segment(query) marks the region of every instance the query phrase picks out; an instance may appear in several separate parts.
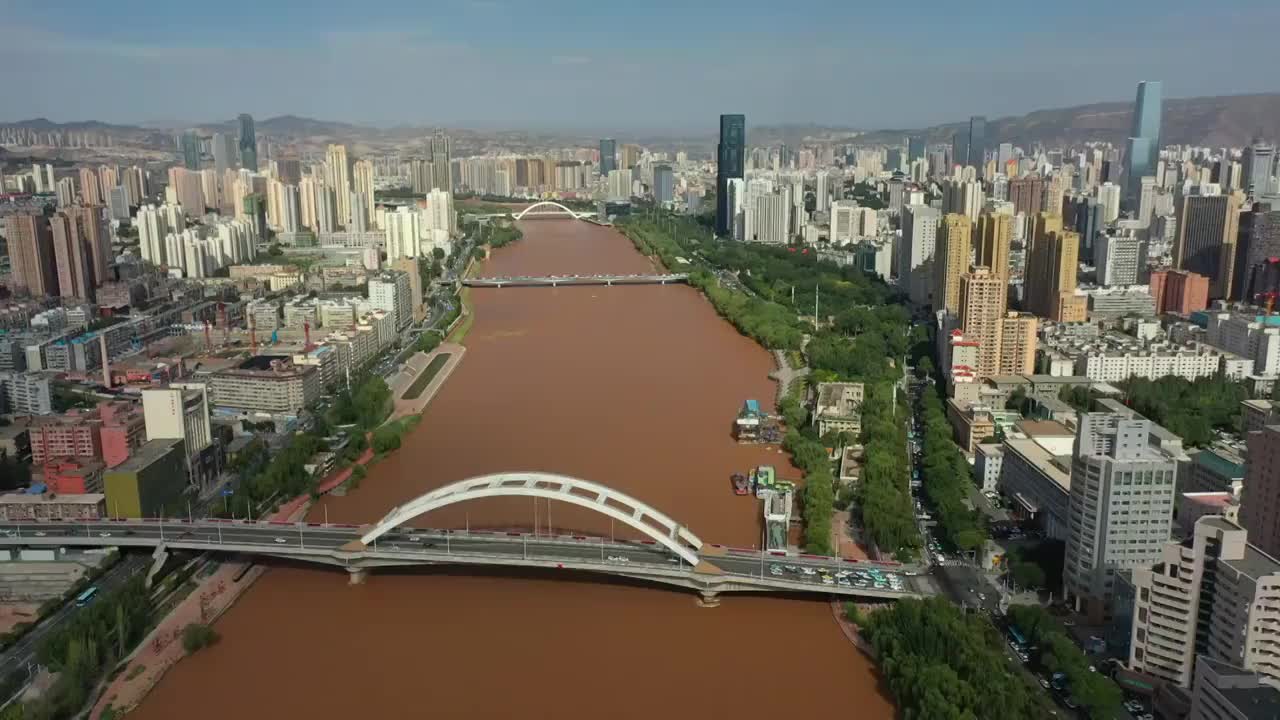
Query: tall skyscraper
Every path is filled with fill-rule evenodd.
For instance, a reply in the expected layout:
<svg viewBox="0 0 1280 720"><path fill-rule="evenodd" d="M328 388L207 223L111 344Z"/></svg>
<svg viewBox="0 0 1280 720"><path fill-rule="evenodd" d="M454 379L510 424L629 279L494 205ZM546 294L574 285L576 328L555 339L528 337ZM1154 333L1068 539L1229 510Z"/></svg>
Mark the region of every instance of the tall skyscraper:
<svg viewBox="0 0 1280 720"><path fill-rule="evenodd" d="M98 174L92 168L81 168L79 171L80 193L82 203L92 205L101 205L105 204L102 188L100 186Z"/></svg>
<svg viewBox="0 0 1280 720"><path fill-rule="evenodd" d="M257 144L253 117L246 113L238 116L240 129L239 136L239 142L240 162L242 167L254 172L258 171Z"/></svg>
<svg viewBox="0 0 1280 720"><path fill-rule="evenodd" d="M1272 192L1273 180L1273 170L1276 154L1275 147L1255 140L1244 152L1242 163L1242 173L1244 184L1244 189L1250 197L1258 197Z"/></svg>
<svg viewBox="0 0 1280 720"><path fill-rule="evenodd" d="M1240 514L1241 524L1248 529L1250 538L1262 551L1274 557L1280 557L1280 425L1266 425L1262 429L1247 433L1247 456Z"/></svg>
<svg viewBox="0 0 1280 720"><path fill-rule="evenodd" d="M918 136L910 136L908 140L908 164L917 160L924 159L925 147L924 139Z"/></svg>
<svg viewBox="0 0 1280 720"><path fill-rule="evenodd" d="M1280 257L1280 210L1274 210L1269 202L1256 203L1240 214L1232 295L1230 299L1255 301L1260 293L1280 292L1280 263L1273 260Z"/></svg>
<svg viewBox="0 0 1280 720"><path fill-rule="evenodd" d="M944 310L951 315L959 314L961 302L960 287L961 276L968 272L972 248L972 224L966 215L953 213L945 216L938 228L938 235L935 247L934 278L935 285L932 304L934 311Z"/></svg>
<svg viewBox="0 0 1280 720"><path fill-rule="evenodd" d="M34 297L52 296L58 293L58 283L51 228L48 219L41 215L14 215L5 216L5 236L7 240L12 270L10 289L16 295L28 295Z"/></svg>
<svg viewBox="0 0 1280 720"><path fill-rule="evenodd" d="M608 173L617 169L616 142L613 138L606 138L599 141L599 174L603 177L607 177Z"/></svg>
<svg viewBox="0 0 1280 720"><path fill-rule="evenodd" d="M1113 223L1118 219L1120 210L1121 190L1119 186L1109 182L1106 182L1098 187L1097 193L1098 201L1104 208L1104 222L1109 223Z"/></svg>
<svg viewBox="0 0 1280 720"><path fill-rule="evenodd" d="M214 169L219 177L225 174L226 170L234 168L239 166L234 137L225 133L215 133L212 138L212 153L214 161Z"/></svg>
<svg viewBox="0 0 1280 720"><path fill-rule="evenodd" d="M1015 213L1023 213L1028 217L1043 210L1045 183L1044 178L1038 175L1030 175L1025 177L1017 178L1009 181L1008 191L1009 195L1009 201L1014 204Z"/></svg>
<svg viewBox="0 0 1280 720"><path fill-rule="evenodd" d="M1138 85L1127 152L1126 206L1137 208L1140 192L1140 182L1142 177L1155 174L1161 143L1162 83L1158 81L1142 81Z"/></svg>
<svg viewBox="0 0 1280 720"><path fill-rule="evenodd" d="M966 130L961 129L956 131L952 137L951 156L951 165L963 167L968 164L969 151L968 144L969 136ZM947 174L951 174L949 169Z"/></svg>
<svg viewBox="0 0 1280 720"><path fill-rule="evenodd" d="M1038 317L1027 313L1007 312L1000 323L1000 354L997 376L1028 375L1034 373L1037 343Z"/></svg>
<svg viewBox="0 0 1280 720"><path fill-rule="evenodd" d="M982 116L971 116L969 123L968 154L968 165L974 166L977 170L979 178L984 176L986 149L986 119Z"/></svg>
<svg viewBox="0 0 1280 720"><path fill-rule="evenodd" d="M1122 412L1081 413L1077 426L1068 505L1069 529L1064 570L1064 587L1069 598L1075 602L1076 609L1098 619L1108 614L1117 571L1148 567L1158 560L1162 546L1171 536L1178 459L1152 439L1164 437L1148 419Z"/></svg>
<svg viewBox="0 0 1280 720"><path fill-rule="evenodd" d="M1184 197L1178 224L1179 238L1173 252L1175 266L1210 278L1210 298L1215 299L1230 297L1233 289L1234 262L1239 219L1239 200L1237 194L1227 195L1188 195Z"/></svg>
<svg viewBox="0 0 1280 720"><path fill-rule="evenodd" d="M132 166L124 171L123 180L123 184L127 191L128 201L131 206L140 206L147 194L149 189L146 182L146 177L142 169L137 166Z"/></svg>
<svg viewBox="0 0 1280 720"><path fill-rule="evenodd" d="M1079 238L1078 233L1062 230L1062 218L1057 214L1041 213L1032 219L1031 241L1027 252L1025 296L1025 304L1030 311L1042 317L1061 322L1084 322L1087 309L1086 300L1073 294L1077 285Z"/></svg>
<svg viewBox="0 0 1280 720"><path fill-rule="evenodd" d="M674 199L674 178L672 169L669 165L663 164L653 166L653 191L654 201L660 204L671 203Z"/></svg>
<svg viewBox="0 0 1280 720"><path fill-rule="evenodd" d="M1093 262L1095 266L1098 283L1104 286L1124 286L1137 284L1142 270L1146 263L1146 245L1132 229L1111 229L1097 235L1093 250Z"/></svg>
<svg viewBox="0 0 1280 720"><path fill-rule="evenodd" d="M169 171L169 184L177 204L181 205L188 217L203 217L206 208L204 199L202 177L200 173L177 167L171 167Z"/></svg>
<svg viewBox="0 0 1280 720"><path fill-rule="evenodd" d="M182 133L181 138L181 150L185 169L196 171L200 169L201 148L200 138L198 134L193 128Z"/></svg>
<svg viewBox="0 0 1280 720"><path fill-rule="evenodd" d="M350 224L351 216L350 191L351 193L350 168L346 147L340 144L331 144L327 146L325 169L325 185L335 192L336 200L335 206L338 225L345 227Z"/></svg>
<svg viewBox="0 0 1280 720"><path fill-rule="evenodd" d="M449 192L453 192L452 161L452 142L450 137L441 132L437 132L432 138L430 144L432 171L432 189L437 189Z"/></svg>
<svg viewBox="0 0 1280 720"><path fill-rule="evenodd" d="M720 115L720 130L717 151L717 208L715 228L717 235L727 235L732 231L733 215L729 202L728 182L732 179L744 179L745 133L745 116L740 114Z"/></svg>
<svg viewBox="0 0 1280 720"><path fill-rule="evenodd" d="M932 287L932 268L939 226L942 219L941 213L936 209L926 205L907 205L902 210L902 239L899 245L898 269L900 284L909 288L912 301L918 304L929 304Z"/></svg>
<svg viewBox="0 0 1280 720"><path fill-rule="evenodd" d="M975 378L980 380L996 376L999 371L1002 321L1005 314L1006 300L1006 285L1001 277L992 273L985 267L976 267L970 272L966 272L958 278L957 293L960 299L957 310L959 324L965 339L978 342L976 362L974 369ZM947 221L959 216L948 216Z"/></svg>

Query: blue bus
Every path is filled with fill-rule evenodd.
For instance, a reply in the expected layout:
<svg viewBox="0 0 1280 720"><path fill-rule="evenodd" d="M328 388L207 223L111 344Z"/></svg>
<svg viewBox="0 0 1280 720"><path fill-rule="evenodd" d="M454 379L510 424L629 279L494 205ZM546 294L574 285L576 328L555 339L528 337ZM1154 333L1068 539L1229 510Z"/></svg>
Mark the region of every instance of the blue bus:
<svg viewBox="0 0 1280 720"><path fill-rule="evenodd" d="M1020 649L1026 647L1026 638L1021 634L1016 626L1009 626L1009 634L1011 638L1017 645Z"/></svg>
<svg viewBox="0 0 1280 720"><path fill-rule="evenodd" d="M97 586L91 586L78 595L75 599L75 603L76 607L83 607L91 602L98 592Z"/></svg>

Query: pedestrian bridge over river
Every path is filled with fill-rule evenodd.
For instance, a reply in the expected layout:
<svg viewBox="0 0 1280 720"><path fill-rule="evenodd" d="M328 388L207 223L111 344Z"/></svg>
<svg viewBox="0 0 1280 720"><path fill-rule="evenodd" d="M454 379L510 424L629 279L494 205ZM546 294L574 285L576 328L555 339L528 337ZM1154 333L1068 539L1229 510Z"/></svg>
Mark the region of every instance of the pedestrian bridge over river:
<svg viewBox="0 0 1280 720"><path fill-rule="evenodd" d="M705 604L716 604L721 592L771 592L817 596L838 595L868 599L892 599L921 596L908 568L894 564L845 561L835 558L759 551L704 544L691 530L659 511L619 491L576 478L540 472L515 472L481 476L443 486L395 508L376 524L366 526L233 520L108 519L0 522L0 547L110 547L154 549L158 557L171 550L222 552L284 558L347 568L353 583L363 582L369 570L390 567L445 565L500 566L577 570L638 579L697 591ZM588 508L641 533L642 541L626 541L596 537L515 532L490 532L413 528L406 524L431 511L462 502L493 497L527 497L548 499ZM876 578L866 581L838 578L846 572Z"/></svg>
<svg viewBox="0 0 1280 720"><path fill-rule="evenodd" d="M463 285L473 287L535 287L548 286L553 287L579 285L638 285L680 283L688 281L688 275L680 272L675 274L627 275L589 275L494 277L469 278L462 281Z"/></svg>

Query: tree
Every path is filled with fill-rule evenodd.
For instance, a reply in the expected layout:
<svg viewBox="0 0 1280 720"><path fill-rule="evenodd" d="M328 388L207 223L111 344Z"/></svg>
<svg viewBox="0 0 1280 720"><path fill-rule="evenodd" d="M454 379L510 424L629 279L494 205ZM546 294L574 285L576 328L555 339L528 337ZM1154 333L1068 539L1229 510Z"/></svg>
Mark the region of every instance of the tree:
<svg viewBox="0 0 1280 720"><path fill-rule="evenodd" d="M1015 562L1010 567L1010 573L1013 581L1017 586L1028 589L1033 589L1043 587L1046 579L1044 571L1038 566L1029 562Z"/></svg>
<svg viewBox="0 0 1280 720"><path fill-rule="evenodd" d="M284 255L283 251L279 244L273 242L268 249L267 254L273 257L279 257Z"/></svg>
<svg viewBox="0 0 1280 720"><path fill-rule="evenodd" d="M182 636L183 648L189 655L216 643L219 639L218 633L208 625L200 623L190 623L183 630Z"/></svg>
<svg viewBox="0 0 1280 720"><path fill-rule="evenodd" d="M436 247L432 249L432 255L435 261L440 261L444 260L446 256L446 252L442 248Z"/></svg>

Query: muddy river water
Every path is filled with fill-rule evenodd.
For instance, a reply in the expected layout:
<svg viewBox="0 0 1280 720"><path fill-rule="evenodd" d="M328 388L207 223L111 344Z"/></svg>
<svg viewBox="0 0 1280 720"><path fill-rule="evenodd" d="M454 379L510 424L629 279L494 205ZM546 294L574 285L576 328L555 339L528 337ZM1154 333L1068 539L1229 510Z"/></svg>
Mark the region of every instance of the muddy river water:
<svg viewBox="0 0 1280 720"><path fill-rule="evenodd" d="M222 641L177 665L132 716L143 720L253 718L793 718L828 712L868 720L894 717L871 665L840 633L826 602L728 595L717 609L698 608L693 594L542 572L523 575L436 571L372 574L365 585L348 587L346 573L310 568L274 567L217 624ZM754 548L762 530L756 501L732 495L729 474L765 462L797 475L780 454L733 443L731 419L747 397L773 406L770 355L718 318L711 307L687 286L482 289L472 292L476 313L466 355L397 454L374 466L360 488L345 497L326 498L311 514L338 522L372 522L399 503L434 487L472 476L511 470L552 471L604 483L649 503L685 524L707 542ZM495 252L482 271L485 276L648 272L652 265L615 231L572 219L523 221L524 240ZM609 523L584 510L527 499L491 500L442 509L415 523L437 527L523 527L608 534Z"/></svg>

